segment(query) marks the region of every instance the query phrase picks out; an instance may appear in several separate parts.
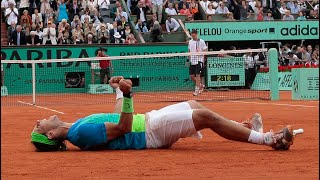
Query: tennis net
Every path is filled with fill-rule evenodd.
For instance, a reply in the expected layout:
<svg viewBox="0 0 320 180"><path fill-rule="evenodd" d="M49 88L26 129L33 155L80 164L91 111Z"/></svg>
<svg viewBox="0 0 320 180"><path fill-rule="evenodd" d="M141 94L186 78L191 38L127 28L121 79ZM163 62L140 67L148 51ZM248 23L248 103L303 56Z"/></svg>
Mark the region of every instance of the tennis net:
<svg viewBox="0 0 320 180"><path fill-rule="evenodd" d="M248 50L215 51L191 53L150 54L148 55L126 56L98 57L70 59L28 60L1 60L1 105L8 105L28 104L45 105L74 104L92 104L115 103L115 94L113 89L109 85L106 75L113 76L121 76L132 80L135 102L146 102L169 101L176 102L189 100L208 101L254 99L270 99L270 91L268 77L268 73L264 73L263 78L257 78L259 67L268 67L269 61L268 54L266 49L252 49ZM204 90L199 96L194 96L195 85L189 75L189 67L186 63L187 59L190 55L197 56L205 56L204 68L201 72L202 82L205 86ZM99 67L108 62L105 61L110 59L111 65L108 69Z"/></svg>

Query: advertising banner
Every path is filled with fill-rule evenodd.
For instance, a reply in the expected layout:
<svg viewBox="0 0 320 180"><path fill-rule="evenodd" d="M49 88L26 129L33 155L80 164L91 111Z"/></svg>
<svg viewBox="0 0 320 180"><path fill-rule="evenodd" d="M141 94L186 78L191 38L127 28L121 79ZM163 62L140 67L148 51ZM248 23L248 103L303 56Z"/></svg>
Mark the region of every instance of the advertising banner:
<svg viewBox="0 0 320 180"><path fill-rule="evenodd" d="M233 22L231 23L227 21L225 22L186 22L185 26L190 32L194 29L198 30L200 38L206 41L233 41L237 40L241 41L260 40L290 40L313 39L319 39L319 21L307 21L268 21L246 22Z"/></svg>

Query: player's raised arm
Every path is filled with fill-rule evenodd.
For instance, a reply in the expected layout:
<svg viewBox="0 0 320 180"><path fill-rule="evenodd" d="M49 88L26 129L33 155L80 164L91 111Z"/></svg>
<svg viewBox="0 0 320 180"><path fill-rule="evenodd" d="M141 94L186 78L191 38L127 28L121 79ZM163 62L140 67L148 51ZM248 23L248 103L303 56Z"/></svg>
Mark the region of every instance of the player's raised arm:
<svg viewBox="0 0 320 180"><path fill-rule="evenodd" d="M115 112L117 113L121 113L119 122L118 124L106 123L107 133L108 140L111 140L131 131L132 127L133 115L134 110L133 107L133 103L132 94L131 90L132 84L131 80L126 80L122 77L113 77L109 82L110 85L116 89L117 93L117 101L115 107Z"/></svg>

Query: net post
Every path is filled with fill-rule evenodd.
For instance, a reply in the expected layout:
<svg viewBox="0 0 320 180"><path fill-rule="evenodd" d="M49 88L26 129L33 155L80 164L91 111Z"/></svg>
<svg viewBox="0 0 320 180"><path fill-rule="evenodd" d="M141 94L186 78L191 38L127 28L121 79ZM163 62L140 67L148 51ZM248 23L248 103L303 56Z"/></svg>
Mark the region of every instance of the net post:
<svg viewBox="0 0 320 180"><path fill-rule="evenodd" d="M32 104L35 105L36 101L36 76L35 67L35 63L33 60L32 65Z"/></svg>
<svg viewBox="0 0 320 180"><path fill-rule="evenodd" d="M278 51L274 48L272 48L268 50L269 66L270 84L270 92L271 100L278 100L280 99L279 94L278 77Z"/></svg>

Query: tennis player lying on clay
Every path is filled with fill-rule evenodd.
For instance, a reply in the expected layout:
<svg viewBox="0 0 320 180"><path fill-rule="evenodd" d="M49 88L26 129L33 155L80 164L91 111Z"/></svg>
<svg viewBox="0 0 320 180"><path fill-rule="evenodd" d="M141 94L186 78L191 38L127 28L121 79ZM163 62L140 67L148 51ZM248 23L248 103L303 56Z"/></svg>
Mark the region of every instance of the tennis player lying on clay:
<svg viewBox="0 0 320 180"><path fill-rule="evenodd" d="M154 110L145 114L134 114L132 91L131 93L132 82L121 77L113 77L108 83L115 89L117 94L116 99L115 112L107 114L103 113L99 114L94 114L80 119L73 123L62 122L57 116L52 116L48 119L38 120L31 134L31 141L38 151L50 151L65 150L66 148L64 141L67 140L82 150L97 150L110 149L114 150L137 149L168 148L175 143L181 138L192 137L202 137L199 131L206 128L210 128L214 132L227 139L237 141L269 146L276 150L288 150L294 139L292 127L288 125L278 132L269 132L263 133L263 129L262 118L257 112L249 122L239 123L228 119L206 108L194 100L171 105L158 110Z"/></svg>

